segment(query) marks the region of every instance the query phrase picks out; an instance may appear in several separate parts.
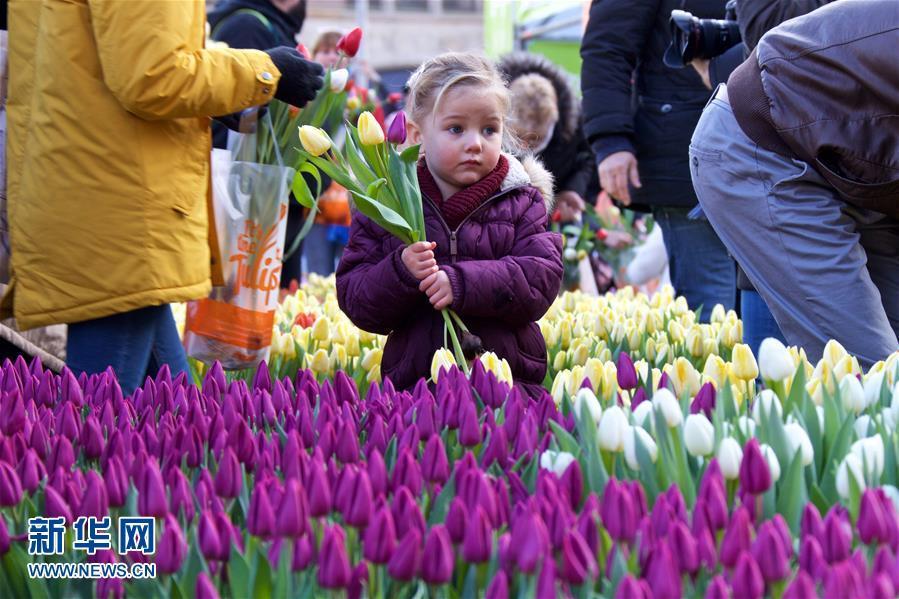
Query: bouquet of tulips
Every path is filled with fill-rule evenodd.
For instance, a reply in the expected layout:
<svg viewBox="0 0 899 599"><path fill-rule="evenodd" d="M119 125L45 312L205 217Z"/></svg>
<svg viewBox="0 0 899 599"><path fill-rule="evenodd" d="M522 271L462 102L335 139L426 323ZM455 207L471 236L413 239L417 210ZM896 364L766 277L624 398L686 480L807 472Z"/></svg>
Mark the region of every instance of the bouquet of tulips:
<svg viewBox="0 0 899 599"><path fill-rule="evenodd" d="M386 135L381 126L370 112L363 112L358 119L358 126L346 123L347 137L343 153L334 149L332 140L324 130L311 126L300 126L299 135L303 150L296 150L308 162L299 168L320 180L319 170L338 182L350 192L359 211L407 245L426 240L426 232L421 195L418 184L416 167L419 155L419 145L410 146L400 152L397 147L406 142L406 121L404 112L397 113ZM445 325L445 336L450 339L456 363L467 373L468 363L460 341L461 334L473 338L459 316L449 309L441 310ZM295 179L294 194L309 201L313 195L301 176Z"/></svg>

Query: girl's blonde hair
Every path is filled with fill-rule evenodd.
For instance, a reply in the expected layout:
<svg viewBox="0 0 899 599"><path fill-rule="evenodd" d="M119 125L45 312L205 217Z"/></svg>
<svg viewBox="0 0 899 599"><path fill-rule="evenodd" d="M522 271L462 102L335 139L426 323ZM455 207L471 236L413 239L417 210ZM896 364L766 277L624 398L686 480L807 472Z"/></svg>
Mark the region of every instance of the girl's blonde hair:
<svg viewBox="0 0 899 599"><path fill-rule="evenodd" d="M449 52L430 59L420 65L410 77L408 84L407 108L413 122L421 123L437 110L443 97L450 89L460 86L478 86L495 94L500 103L503 120L503 137L504 147L509 148L517 146L506 125L511 107L510 93L502 76L489 59L471 53Z"/></svg>

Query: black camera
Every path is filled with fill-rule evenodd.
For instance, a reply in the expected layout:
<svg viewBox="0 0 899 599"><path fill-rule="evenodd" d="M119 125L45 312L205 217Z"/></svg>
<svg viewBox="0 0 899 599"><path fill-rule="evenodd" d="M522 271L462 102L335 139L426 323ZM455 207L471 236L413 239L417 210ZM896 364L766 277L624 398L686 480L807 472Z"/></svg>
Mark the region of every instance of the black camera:
<svg viewBox="0 0 899 599"><path fill-rule="evenodd" d="M663 62L670 68L685 68L694 58L710 59L723 53L741 41L741 36L735 13L736 0L730 0L726 6L725 20L696 18L690 12L673 9L669 23L672 36L672 40L663 57Z"/></svg>

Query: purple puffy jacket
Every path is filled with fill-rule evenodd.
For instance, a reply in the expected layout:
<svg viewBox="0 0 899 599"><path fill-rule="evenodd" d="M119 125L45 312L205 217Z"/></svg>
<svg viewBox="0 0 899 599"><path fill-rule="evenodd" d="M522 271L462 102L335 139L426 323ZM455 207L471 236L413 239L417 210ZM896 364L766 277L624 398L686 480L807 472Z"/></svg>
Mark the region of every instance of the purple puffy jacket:
<svg viewBox="0 0 899 599"><path fill-rule="evenodd" d="M545 314L560 290L563 272L560 236L546 230L552 187L551 177L535 160L527 159L524 164L506 154L510 169L498 192L473 211L454 232L450 230L435 204L428 198L423 199L428 241L436 242L436 260L451 282L454 300L451 306L472 332L481 338L485 349L507 359L517 385L534 397L539 394L546 374L547 347L536 321ZM358 212L354 214L351 234L336 273L339 305L357 327L373 333L389 335L382 359L381 374L399 389L411 388L422 377L428 377L433 353L443 345L444 321L401 260L402 242Z"/></svg>

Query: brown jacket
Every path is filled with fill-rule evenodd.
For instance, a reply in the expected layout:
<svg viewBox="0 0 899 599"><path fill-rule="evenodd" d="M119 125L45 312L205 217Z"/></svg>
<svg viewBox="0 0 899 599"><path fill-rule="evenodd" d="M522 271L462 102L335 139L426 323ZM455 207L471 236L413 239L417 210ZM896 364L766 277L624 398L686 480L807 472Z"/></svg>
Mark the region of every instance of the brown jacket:
<svg viewBox="0 0 899 599"><path fill-rule="evenodd" d="M728 82L728 93L737 121L746 134L762 147L809 162L849 203L899 218L899 81L896 58L899 50L899 3L895 0L854 0L850 2L835 2L802 17L786 22L765 35L748 59L731 76Z"/></svg>

